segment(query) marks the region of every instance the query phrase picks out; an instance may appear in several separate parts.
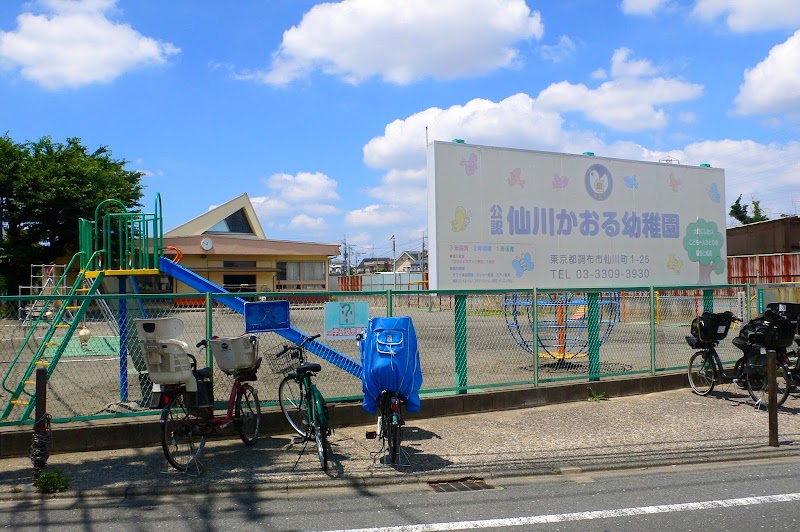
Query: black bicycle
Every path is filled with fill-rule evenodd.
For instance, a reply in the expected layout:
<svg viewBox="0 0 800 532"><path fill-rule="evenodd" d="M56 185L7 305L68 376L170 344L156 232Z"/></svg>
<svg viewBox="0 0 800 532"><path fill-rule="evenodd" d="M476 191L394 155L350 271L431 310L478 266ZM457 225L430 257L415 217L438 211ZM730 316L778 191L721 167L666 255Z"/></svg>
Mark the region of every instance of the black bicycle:
<svg viewBox="0 0 800 532"><path fill-rule="evenodd" d="M371 439L379 438L382 442L382 450L386 450L391 464L397 464L399 459L400 449L402 438L402 428L404 424L402 412L404 401L401 395L395 392L383 390L378 400L378 418L376 426L376 431L367 431L366 438Z"/></svg>
<svg viewBox="0 0 800 532"><path fill-rule="evenodd" d="M693 392L702 396L708 395L717 384L734 384L747 390L757 406L769 404L767 369L767 350L776 350L778 363L776 376L777 392L777 406L782 405L788 397L792 386L786 361L784 348L782 353L761 335L753 334L753 319L732 342L735 346L743 351L743 355L735 362L732 372L726 371L716 349L720 341L727 337L728 332L733 322L741 320L728 311L721 313L713 313L705 312L693 320L691 327L691 336L686 336L687 343L693 349L700 349L690 357L688 368L688 379Z"/></svg>

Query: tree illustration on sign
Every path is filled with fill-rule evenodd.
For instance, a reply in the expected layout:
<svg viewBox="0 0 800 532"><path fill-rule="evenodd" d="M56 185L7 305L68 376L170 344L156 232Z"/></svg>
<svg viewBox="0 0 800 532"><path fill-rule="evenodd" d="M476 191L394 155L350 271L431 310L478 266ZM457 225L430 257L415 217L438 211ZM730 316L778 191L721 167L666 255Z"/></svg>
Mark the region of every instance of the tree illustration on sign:
<svg viewBox="0 0 800 532"><path fill-rule="evenodd" d="M699 263L699 274L698 285L711 285L711 273L721 274L725 271L726 263L721 257L721 250L724 242L722 234L718 231L717 224L712 221L707 221L702 218L688 225L683 241L683 246L687 253L690 261Z"/></svg>

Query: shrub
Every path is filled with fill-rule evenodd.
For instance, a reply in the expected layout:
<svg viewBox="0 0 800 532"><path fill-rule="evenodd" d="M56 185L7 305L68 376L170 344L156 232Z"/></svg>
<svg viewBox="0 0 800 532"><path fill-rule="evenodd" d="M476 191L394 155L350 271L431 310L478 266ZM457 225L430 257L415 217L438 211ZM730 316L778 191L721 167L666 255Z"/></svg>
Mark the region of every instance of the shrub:
<svg viewBox="0 0 800 532"><path fill-rule="evenodd" d="M34 482L34 486L42 493L56 493L65 491L69 488L70 482L69 477L60 469L57 468L49 471L42 471Z"/></svg>

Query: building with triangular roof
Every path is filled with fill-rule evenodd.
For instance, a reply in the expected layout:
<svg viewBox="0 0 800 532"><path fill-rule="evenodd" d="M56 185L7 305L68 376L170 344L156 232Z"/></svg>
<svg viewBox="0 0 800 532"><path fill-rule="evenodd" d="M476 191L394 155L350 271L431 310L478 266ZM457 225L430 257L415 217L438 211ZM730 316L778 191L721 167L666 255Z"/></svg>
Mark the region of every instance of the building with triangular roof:
<svg viewBox="0 0 800 532"><path fill-rule="evenodd" d="M285 291L323 291L329 289L329 259L339 255L339 245L335 243L315 243L267 239L248 195L243 194L169 231L164 232L163 245L173 257L180 256L180 264L212 282L230 291L262 292ZM141 292L168 292L179 293L194 292L191 288L162 274L156 278L139 280Z"/></svg>

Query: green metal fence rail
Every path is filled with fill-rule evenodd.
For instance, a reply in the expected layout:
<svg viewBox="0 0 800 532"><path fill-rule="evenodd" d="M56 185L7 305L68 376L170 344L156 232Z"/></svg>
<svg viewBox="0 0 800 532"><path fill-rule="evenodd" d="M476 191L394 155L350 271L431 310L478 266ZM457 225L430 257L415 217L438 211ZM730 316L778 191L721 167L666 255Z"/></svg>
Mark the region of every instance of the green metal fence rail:
<svg viewBox="0 0 800 532"><path fill-rule="evenodd" d="M324 302L367 302L370 316L411 315L418 335L424 380L421 394L462 394L503 387L547 386L568 381L586 382L684 371L691 351L684 341L692 319L704 310L731 311L746 318L757 313L758 294L764 290L748 285L709 287L630 287L611 292L606 289L501 291L303 292L238 293L246 301L289 299L291 326L309 335L325 332ZM0 297L0 368L4 373L0 404L4 413L0 425L32 423L27 409L35 399L24 385L38 363L48 363L48 410L56 422L156 414L148 408L152 388L139 347L134 318L178 317L186 327L180 339L192 346L208 336L238 336L244 332L244 316L214 301L225 294L203 293L205 304L195 308L184 306L199 294L109 294L113 277L97 275L93 282L103 285L102 293L81 293L76 290L68 296ZM361 380L312 354L323 368L316 382L330 401L360 401ZM82 311L65 327L56 327L57 313L23 325L18 308L43 300L54 309L78 306ZM266 408L275 405L280 377L263 364L255 384ZM263 357L280 350L287 340L275 333L260 333L259 348ZM332 349L355 360L360 360L355 339L321 340ZM214 397L224 399L230 386L229 376L214 368ZM85 325L85 342L68 333L53 347L55 330L74 331L78 323ZM723 360L732 362L738 354L731 342L735 329L719 348ZM213 367L213 354L194 352L198 359ZM27 398L28 406L13 402Z"/></svg>

